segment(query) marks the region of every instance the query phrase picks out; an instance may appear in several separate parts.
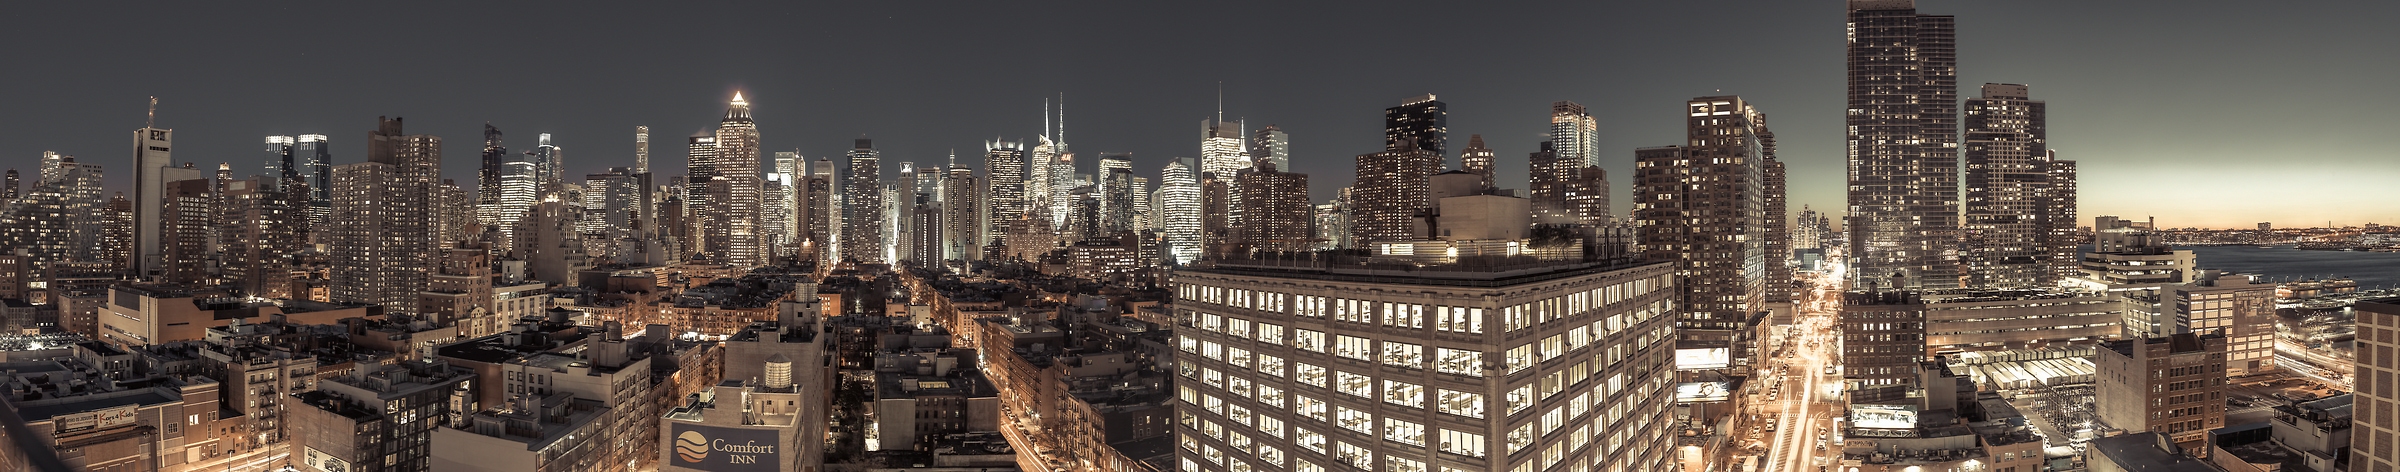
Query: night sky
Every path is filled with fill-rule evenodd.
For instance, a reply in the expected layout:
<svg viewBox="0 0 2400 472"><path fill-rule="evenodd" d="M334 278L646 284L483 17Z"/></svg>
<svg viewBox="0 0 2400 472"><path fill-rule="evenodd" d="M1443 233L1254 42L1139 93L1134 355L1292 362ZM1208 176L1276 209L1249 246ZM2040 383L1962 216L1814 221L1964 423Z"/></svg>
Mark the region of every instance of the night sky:
<svg viewBox="0 0 2400 472"><path fill-rule="evenodd" d="M337 165L363 160L363 140L379 115L406 117L407 131L445 138L444 174L472 189L482 124L491 122L521 151L551 132L574 176L632 163L632 127L652 127L654 172L682 174L684 135L713 128L736 89L750 98L766 149L837 158L861 134L876 139L889 177L902 161L938 164L950 149L979 170L983 139L1030 139L1040 131L1042 99L1065 93L1067 139L1080 155L1131 151L1138 175L1154 176L1170 157L1198 157L1201 120L1214 114L1221 80L1225 116L1289 131L1295 170L1311 174L1313 197L1321 202L1351 180L1353 155L1381 150L1381 110L1411 96L1432 92L1448 103L1454 149L1479 132L1500 155L1503 187L1524 188L1527 154L1545 137L1549 102L1570 99L1592 108L1619 216L1629 208L1632 148L1679 143L1685 98L1740 94L1765 111L1789 165L1792 208L1838 209L1843 201L1843 8L1841 2L1255 2L1000 3L799 2L741 5L682 2L364 2L128 5L43 2L13 5L0 26L8 45L0 57L0 163L29 172L46 149L105 166L114 189L130 182L130 131L141 126L147 96L160 97L159 126L176 129L178 161L232 162L241 176L262 171L264 135L330 134ZM1920 1L1920 13L1958 15L1961 99L1985 82L2023 83L2049 105L2050 145L2081 165L2082 225L2096 215L2155 216L2166 226L2244 227L2263 220L2285 227L2400 221L2400 154L2390 142L2400 101L2400 2L2260 2Z"/></svg>

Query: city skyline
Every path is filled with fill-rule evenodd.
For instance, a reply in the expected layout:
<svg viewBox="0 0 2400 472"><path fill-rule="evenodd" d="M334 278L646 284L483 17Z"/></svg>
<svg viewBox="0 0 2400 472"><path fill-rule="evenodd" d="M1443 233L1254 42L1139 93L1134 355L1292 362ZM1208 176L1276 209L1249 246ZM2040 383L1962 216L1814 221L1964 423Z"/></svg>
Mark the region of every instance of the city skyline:
<svg viewBox="0 0 2400 472"><path fill-rule="evenodd" d="M1647 119L1694 95L1739 94L1774 112L1791 172L1792 204L1841 209L1839 105L1840 9L1833 4L1768 4L1717 17L1750 34L1695 38L1678 47L1618 47L1665 30L1642 23L1708 7L1667 5L1600 16L1589 45L1591 69L1545 74L1510 73L1544 64L1508 45L1548 40L1567 33L1518 31L1442 43L1436 50L1485 67L1396 75L1379 72L1389 55L1329 39L1356 27L1320 7L1295 9L1272 21L1334 26L1306 34L1265 25L1229 45L1174 39L1193 19L1093 8L1019 9L968 6L809 31L836 36L845 28L939 29L957 22L1046 14L1068 23L1106 14L1164 21L1155 32L1111 24L1071 32L1034 32L968 48L950 48L936 38L827 51L791 46L746 46L746 52L805 51L808 63L870 62L892 72L840 78L800 66L763 64L678 69L671 80L638 72L600 74L577 64L618 42L640 58L705 40L694 18L665 14L654 33L580 43L554 38L516 38L544 54L516 57L495 49L438 59L433 71L549 64L570 82L520 75L474 84L430 73L382 74L318 46L253 43L273 38L197 34L172 25L90 40L90 51L142 49L176 74L111 74L112 66L79 63L63 48L39 48L22 65L79 73L23 76L26 89L56 91L19 98L16 109L49 111L5 117L0 149L12 166L27 171L45 149L125 170L121 132L136 126L147 96L160 96L158 127L180 130L176 157L206 165L230 161L238 178L265 171L255 144L266 135L328 134L336 165L364 160L359 129L367 116L411 116L411 132L471 140L485 121L522 136L552 133L560 146L579 150L564 175L583 175L632 164L628 126L652 125L664 136L707 129L731 92L742 91L758 103L764 151L797 149L803 156L828 158L861 133L877 137L888 161L938 165L949 148L968 148L996 134L1007 140L1032 139L1043 99L1065 92L1082 152L1132 152L1136 175L1153 173L1173 157L1201 157L1188 123L1216 112L1214 82L1225 81L1224 115L1256 129L1272 124L1292 134L1291 171L1317 175L1310 201L1324 202L1348 182L1350 157L1377 149L1375 110L1410 96L1432 92L1451 104L1452 134L1482 134L1499 158L1498 185L1525 189L1525 156L1545 137L1548 103L1568 99L1592 108L1603 169L1629 172L1634 148L1674 138L1676 130ZM2156 216L2177 226L2243 227L2266 220L2288 227L2394 221L2367 208L2287 203L2273 195L2317 195L2339 186L2361 201L2387 197L2368 180L2396 160L2348 149L2373 149L2370 113L2400 98L2368 86L2365 77L2390 76L2392 64L2340 59L2372 56L2376 46L2365 11L2394 7L2370 4L2309 24L2258 20L2253 8L2186 8L2154 13L2130 5L2065 6L1925 2L1919 12L1959 16L1960 89L1988 82L2031 84L2053 107L2051 144L2082 163L2082 215ZM1611 64L1652 62L1734 44L1767 53L1740 65L1700 64L1665 74L1604 74ZM256 50L291 50L323 75L268 77L204 67ZM1037 73L959 83L877 78L923 76L951 68L1020 67ZM2151 50L2100 24L2163 14L2186 28L2141 30ZM1458 7L1461 30L1500 27L1520 11ZM444 155L444 177L474 183L476 148L455 146ZM426 21L462 27L530 18L534 11L503 8L481 18L428 17ZM1182 53L1260 59L1240 67L1212 69L1166 59ZM1124 42L1147 47L1084 45L1078 38L1114 33L1159 40ZM611 14L609 6L542 13L573 23ZM681 146L662 146L654 168L675 169ZM109 190L130 189L131 172L110 172ZM1619 186L1612 214L1626 214L1631 190ZM20 30L32 34L77 25L63 20ZM1308 62L1322 50L1351 51L1337 60ZM2236 38L2211 32L2237 26L2260 33ZM2212 90L2241 90L2200 102L2188 99ZM1139 70L1141 81L1092 72ZM929 117L915 111L938 104L953 112ZM2252 136L2232 143L2193 138L2202 136ZM2114 38L2121 48L2074 47ZM216 40L162 42L176 33ZM450 50L439 41L407 56ZM336 44L355 31L326 30ZM2283 54L2302 45L2320 54ZM2220 198L2216 189L2255 197ZM960 163L981 169L980 155Z"/></svg>

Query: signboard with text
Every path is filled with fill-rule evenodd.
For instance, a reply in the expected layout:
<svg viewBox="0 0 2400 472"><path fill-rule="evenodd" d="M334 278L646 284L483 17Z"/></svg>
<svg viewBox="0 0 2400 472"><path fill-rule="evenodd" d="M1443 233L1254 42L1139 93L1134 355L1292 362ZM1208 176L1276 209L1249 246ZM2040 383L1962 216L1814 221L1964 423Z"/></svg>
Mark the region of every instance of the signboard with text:
<svg viewBox="0 0 2400 472"><path fill-rule="evenodd" d="M776 431L708 426L676 422L666 436L670 442L669 460L675 467L724 472L772 472L780 470L783 451Z"/></svg>
<svg viewBox="0 0 2400 472"><path fill-rule="evenodd" d="M1681 370L1714 369L1728 367L1730 359L1730 352L1728 348L1717 347L1719 348L1702 348L1680 349L1676 350L1677 369Z"/></svg>
<svg viewBox="0 0 2400 472"><path fill-rule="evenodd" d="M135 424L138 405L127 405L118 407L59 416L56 420L55 433L61 435L71 434L95 430L101 430Z"/></svg>
<svg viewBox="0 0 2400 472"><path fill-rule="evenodd" d="M1865 429L1911 429L1917 427L1917 408L1913 405L1862 405L1851 405L1850 423L1855 427Z"/></svg>

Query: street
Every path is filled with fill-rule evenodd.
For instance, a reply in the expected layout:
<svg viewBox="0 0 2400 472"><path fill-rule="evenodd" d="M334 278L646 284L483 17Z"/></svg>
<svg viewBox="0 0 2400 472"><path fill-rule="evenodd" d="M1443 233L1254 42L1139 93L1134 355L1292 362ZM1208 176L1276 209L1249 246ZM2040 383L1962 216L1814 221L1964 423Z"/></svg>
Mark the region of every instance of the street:
<svg viewBox="0 0 2400 472"><path fill-rule="evenodd" d="M1776 413L1775 430L1762 466L1757 470L1784 472L1814 471L1830 462L1819 457L1839 457L1839 448L1831 444L1839 434L1832 421L1842 410L1838 317L1842 280L1838 267L1804 279L1809 294L1799 306L1791 327L1779 328L1767 366L1768 391L1764 410Z"/></svg>

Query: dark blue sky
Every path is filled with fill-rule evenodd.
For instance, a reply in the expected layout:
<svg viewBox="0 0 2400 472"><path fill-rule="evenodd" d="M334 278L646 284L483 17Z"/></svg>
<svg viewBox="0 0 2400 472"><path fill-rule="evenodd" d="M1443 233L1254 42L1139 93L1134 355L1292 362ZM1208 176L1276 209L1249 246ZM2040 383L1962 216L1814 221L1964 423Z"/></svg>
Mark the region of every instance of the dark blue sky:
<svg viewBox="0 0 2400 472"><path fill-rule="evenodd" d="M835 157L861 134L875 138L887 162L939 163L951 148L975 166L986 138L1029 139L1040 130L1042 98L1066 93L1068 137L1079 153L1132 152L1140 174L1151 175L1171 157L1198 156L1200 120L1214 113L1216 82L1224 81L1226 114L1290 131L1296 170L1309 173L1319 201L1350 180L1353 156L1381 149L1381 108L1429 91L1450 104L1453 139L1480 132L1501 155L1504 186L1523 187L1526 154L1543 138L1550 101L1575 100L1595 113L1620 215L1627 207L1632 148L1679 142L1683 99L1739 93L1766 112L1791 168L1792 203L1837 209L1842 203L1842 2L1220 2L1190 3L798 2L749 5L688 2L540 3L425 2L230 4L25 4L0 21L8 52L0 54L0 163L28 171L46 149L105 165L114 184L129 181L129 131L141 125L145 96L160 96L160 125L178 130L177 158L257 173L263 136L320 133L334 139L337 163L357 162L376 115L405 116L410 131L445 137L445 173L470 186L483 122L501 127L518 150L552 132L576 174L631 164L632 127L652 127L654 170L680 174L683 136L713 126L733 90L749 95L767 149ZM2400 73L2400 4L2389 2L1920 2L1920 12L1958 15L1962 98L1984 82L2024 83L2049 104L2051 145L2081 163L2083 215L2155 216L2168 226L2398 222L2400 155L2388 142Z"/></svg>

